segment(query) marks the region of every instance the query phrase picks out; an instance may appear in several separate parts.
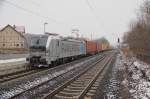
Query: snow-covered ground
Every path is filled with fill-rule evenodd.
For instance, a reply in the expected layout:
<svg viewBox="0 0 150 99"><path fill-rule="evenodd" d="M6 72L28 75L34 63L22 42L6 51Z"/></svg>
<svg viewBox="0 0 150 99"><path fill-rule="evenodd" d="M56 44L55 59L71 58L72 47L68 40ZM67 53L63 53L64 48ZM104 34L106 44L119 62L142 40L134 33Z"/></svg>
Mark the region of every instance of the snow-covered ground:
<svg viewBox="0 0 150 99"><path fill-rule="evenodd" d="M15 58L17 59L12 59L4 60L0 60L0 64L10 63L22 61L26 61L26 58Z"/></svg>
<svg viewBox="0 0 150 99"><path fill-rule="evenodd" d="M131 98L132 99L150 99L150 65L147 64L139 60L134 57L126 59L124 57L124 64L126 65L124 65L127 69L127 76L128 74L127 80L126 78L123 82L123 84L128 86Z"/></svg>
<svg viewBox="0 0 150 99"><path fill-rule="evenodd" d="M104 86L106 86L105 90L106 90L105 94L106 94L104 97L104 99L128 99L128 93L124 86L122 84L123 79L124 81L124 76L125 66L123 66L124 60L122 58L121 54L118 54L116 58L116 60L111 70L112 71L109 71L108 81L105 81L108 83Z"/></svg>
<svg viewBox="0 0 150 99"><path fill-rule="evenodd" d="M3 98L1 99L9 98L24 91L24 90L28 90L29 89L34 88L34 87L39 85L54 78L59 76L72 70L76 68L83 67L81 66L85 67L83 65L90 62L91 61L95 60L98 56L97 57L93 57L87 60L85 60L77 64L75 64L71 66L70 65L68 66L63 66L62 64L63 68L63 69L60 70L59 68L61 67L59 66L54 69L51 69L47 71L47 74L46 71L41 72L41 74L36 74L28 75L26 78L27 80L23 81L25 82L22 82L25 78L21 78L15 81L14 80L14 84L13 86L12 82L8 84L3 84L1 85L0 83L0 87L2 86L5 88L0 88L0 99Z"/></svg>
<svg viewBox="0 0 150 99"><path fill-rule="evenodd" d="M11 59L24 58L28 56L28 53L25 53L21 54L0 54L0 60L6 60Z"/></svg>
<svg viewBox="0 0 150 99"><path fill-rule="evenodd" d="M0 71L11 69L16 68L23 67L26 62L27 64L26 59L27 58L17 58L15 59L1 60L0 61Z"/></svg>

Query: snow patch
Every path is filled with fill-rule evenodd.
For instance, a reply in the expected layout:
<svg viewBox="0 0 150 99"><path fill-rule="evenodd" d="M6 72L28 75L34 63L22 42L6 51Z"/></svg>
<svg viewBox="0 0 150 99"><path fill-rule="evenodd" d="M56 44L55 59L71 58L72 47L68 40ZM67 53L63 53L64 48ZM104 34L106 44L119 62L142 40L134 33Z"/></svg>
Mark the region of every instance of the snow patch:
<svg viewBox="0 0 150 99"><path fill-rule="evenodd" d="M2 94L0 94L0 97L7 98L11 98L11 97L20 93L24 91L25 90L31 89L32 88L51 79L55 77L60 76L60 75L65 73L69 71L79 67L84 64L87 63L92 60L96 59L96 57L93 57L93 58L86 60L82 62L66 68L63 70L56 71L52 74L48 74L44 76L41 76L37 78L35 78L31 81L24 81L24 83L23 83L20 85L19 85L16 87L9 88L9 90L3 90ZM20 59L20 60L24 60L22 59L24 58Z"/></svg>
<svg viewBox="0 0 150 99"><path fill-rule="evenodd" d="M12 59L4 60L0 60L0 64L10 63L14 62L25 61L26 61L26 58L15 58L17 59Z"/></svg>
<svg viewBox="0 0 150 99"><path fill-rule="evenodd" d="M131 95L131 98L134 99L149 99L150 97L150 83L148 79L145 77L150 77L150 65L147 64L139 60L134 57L132 58L131 58L127 60L126 61L127 65L128 63L128 70L130 74L131 72L131 77L129 78L130 80L128 81L129 87L129 91ZM130 63L134 62L133 63L133 64ZM132 65L129 65L130 64Z"/></svg>

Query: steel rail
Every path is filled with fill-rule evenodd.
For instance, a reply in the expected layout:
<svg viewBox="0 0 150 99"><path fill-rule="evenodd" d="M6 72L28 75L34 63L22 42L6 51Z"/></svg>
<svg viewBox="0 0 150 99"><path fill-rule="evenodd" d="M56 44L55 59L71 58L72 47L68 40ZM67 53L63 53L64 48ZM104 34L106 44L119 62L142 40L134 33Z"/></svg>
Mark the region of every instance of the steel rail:
<svg viewBox="0 0 150 99"><path fill-rule="evenodd" d="M105 57L103 57L103 58L97 61L90 66L79 74L74 77L59 87L55 89L55 90L48 94L43 97L43 99L52 99L54 95L55 95L65 88L66 87L71 83L81 76L82 75L84 74L94 66L103 60ZM96 78L98 76L97 74ZM87 91L83 92L84 93ZM95 78L94 80L96 80ZM94 82L94 81L93 80L93 82ZM91 85L91 84L90 83L90 85Z"/></svg>
<svg viewBox="0 0 150 99"><path fill-rule="evenodd" d="M0 83L5 83L9 81L11 81L18 78L24 77L28 75L40 72L44 70L46 69L44 69L38 70L40 69L36 70L33 69L24 71L18 73L18 71L15 75L15 73L11 75L7 76L9 75L4 76L1 78L0 79Z"/></svg>
<svg viewBox="0 0 150 99"><path fill-rule="evenodd" d="M9 81L12 80L23 77L28 75L33 74L40 72L50 70L48 69L53 69L51 68L46 69L48 68L37 69L33 68L31 69L27 69L25 70L24 68L24 70L11 73L2 75L0 75L0 83L4 83ZM80 60L76 60L66 64L61 64L64 65L68 65L73 63L74 62L78 62L82 60L81 58ZM91 57L87 57L85 58L89 58ZM58 67L54 67L52 68L56 68ZM84 57L83 60L85 59ZM61 66L61 65L60 64L60 66Z"/></svg>
<svg viewBox="0 0 150 99"><path fill-rule="evenodd" d="M36 86L32 87L29 89L23 91L11 97L11 98L15 98L24 93L28 91L34 90L34 89L43 85L56 78L56 77L55 77L51 79ZM58 66L57 66L53 68L50 69L54 69L59 67L62 66L62 67L68 65L76 64L79 63L84 60L90 59L90 58L98 56L99 55L96 55L88 57L75 61L65 64ZM48 71L49 70L44 70L44 71ZM62 76L60 75L58 76L57 77ZM101 55L100 55L101 57L103 56ZM66 72L67 73L70 71ZM43 71L42 71L42 72L43 72Z"/></svg>
<svg viewBox="0 0 150 99"><path fill-rule="evenodd" d="M109 61L104 64L102 69L99 71L98 72L87 86L80 94L76 99L83 99L83 98L91 87L97 79L99 76L103 71L106 67L106 64L108 66L112 61L112 57Z"/></svg>

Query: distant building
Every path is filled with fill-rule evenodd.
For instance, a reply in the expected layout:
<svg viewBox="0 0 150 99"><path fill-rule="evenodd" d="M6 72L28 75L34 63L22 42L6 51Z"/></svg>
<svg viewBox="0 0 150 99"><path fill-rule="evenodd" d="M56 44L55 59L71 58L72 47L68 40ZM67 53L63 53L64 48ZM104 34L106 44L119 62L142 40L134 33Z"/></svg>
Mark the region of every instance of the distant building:
<svg viewBox="0 0 150 99"><path fill-rule="evenodd" d="M27 41L24 35L25 31L25 28L16 26L12 27L11 25L8 25L6 26L0 30L0 53L25 53L27 50Z"/></svg>

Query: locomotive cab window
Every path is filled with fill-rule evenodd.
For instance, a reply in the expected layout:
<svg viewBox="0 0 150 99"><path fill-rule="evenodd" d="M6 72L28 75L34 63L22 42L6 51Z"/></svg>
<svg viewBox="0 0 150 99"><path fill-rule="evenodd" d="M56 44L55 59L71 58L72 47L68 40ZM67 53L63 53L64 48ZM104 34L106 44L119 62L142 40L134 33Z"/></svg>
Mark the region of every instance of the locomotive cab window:
<svg viewBox="0 0 150 99"><path fill-rule="evenodd" d="M46 49L46 47L48 36L35 36L37 37L32 37L31 42L30 49L33 51L40 51L38 50L42 51L45 51Z"/></svg>

